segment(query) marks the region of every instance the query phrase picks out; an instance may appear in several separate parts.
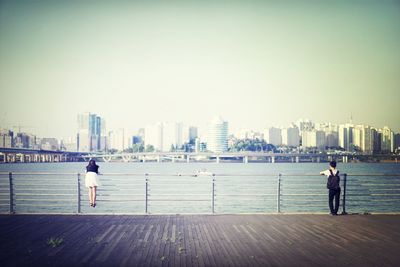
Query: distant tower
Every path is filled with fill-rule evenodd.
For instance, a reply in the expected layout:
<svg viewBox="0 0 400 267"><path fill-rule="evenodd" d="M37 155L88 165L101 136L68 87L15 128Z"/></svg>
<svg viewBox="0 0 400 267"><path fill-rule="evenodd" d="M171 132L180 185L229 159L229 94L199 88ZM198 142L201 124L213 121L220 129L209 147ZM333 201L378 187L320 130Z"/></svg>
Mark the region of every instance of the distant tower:
<svg viewBox="0 0 400 267"><path fill-rule="evenodd" d="M209 150L213 152L223 152L228 150L228 122L223 120L221 117L215 117L211 122L208 127L207 148Z"/></svg>

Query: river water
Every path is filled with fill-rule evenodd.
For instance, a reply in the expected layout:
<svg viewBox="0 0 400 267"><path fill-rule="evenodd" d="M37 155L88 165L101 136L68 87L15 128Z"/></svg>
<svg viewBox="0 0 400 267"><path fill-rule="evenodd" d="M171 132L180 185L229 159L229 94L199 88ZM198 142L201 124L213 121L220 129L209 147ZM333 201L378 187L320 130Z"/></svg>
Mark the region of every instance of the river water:
<svg viewBox="0 0 400 267"><path fill-rule="evenodd" d="M102 186L98 187L98 199L96 208L89 207L87 193L84 183L84 172L86 163L32 163L0 164L0 212L7 213L10 209L9 182L9 172L12 172L13 194L13 211L20 213L107 213L115 214L122 213L145 213L147 208L147 213L159 214L164 213L235 213L311 212L328 212L326 178L317 174L328 167L327 163L191 163L108 163L98 162ZM392 163L349 163L337 165L341 174L347 173L346 194L346 211L352 213L379 212L400 212L400 164ZM342 193L344 187L342 174ZM78 173L80 173L80 178L78 183Z"/></svg>

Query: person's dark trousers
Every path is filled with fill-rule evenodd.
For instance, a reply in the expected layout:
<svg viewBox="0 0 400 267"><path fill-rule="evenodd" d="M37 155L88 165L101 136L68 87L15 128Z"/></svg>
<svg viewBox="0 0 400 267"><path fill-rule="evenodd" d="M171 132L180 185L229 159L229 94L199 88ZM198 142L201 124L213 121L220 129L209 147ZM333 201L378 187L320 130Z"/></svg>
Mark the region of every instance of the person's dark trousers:
<svg viewBox="0 0 400 267"><path fill-rule="evenodd" d="M341 191L340 188L338 189L329 189L329 206L331 214L337 214L339 208L340 194ZM335 198L335 206L333 206L333 201Z"/></svg>

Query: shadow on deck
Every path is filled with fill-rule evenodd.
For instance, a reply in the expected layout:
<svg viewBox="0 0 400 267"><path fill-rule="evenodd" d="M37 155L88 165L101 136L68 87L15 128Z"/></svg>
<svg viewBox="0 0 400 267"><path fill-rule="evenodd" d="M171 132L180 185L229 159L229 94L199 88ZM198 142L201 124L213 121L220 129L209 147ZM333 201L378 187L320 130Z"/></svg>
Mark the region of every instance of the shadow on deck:
<svg viewBox="0 0 400 267"><path fill-rule="evenodd" d="M0 215L0 266L396 266L400 261L400 215L353 215L332 217L328 215L141 215L90 215L86 216L66 215Z"/></svg>

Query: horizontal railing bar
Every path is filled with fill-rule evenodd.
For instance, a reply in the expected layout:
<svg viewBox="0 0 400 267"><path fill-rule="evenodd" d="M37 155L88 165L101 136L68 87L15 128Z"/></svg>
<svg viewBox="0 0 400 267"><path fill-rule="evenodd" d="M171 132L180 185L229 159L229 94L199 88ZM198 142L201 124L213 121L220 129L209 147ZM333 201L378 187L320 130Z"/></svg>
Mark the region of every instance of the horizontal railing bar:
<svg viewBox="0 0 400 267"><path fill-rule="evenodd" d="M276 194L223 194L217 193L219 194L215 194L215 196L276 196Z"/></svg>
<svg viewBox="0 0 400 267"><path fill-rule="evenodd" d="M189 199L191 200L185 199L152 199L150 198L147 200L152 201L164 201L168 202L173 201L171 202L180 201L204 201L211 202L211 200L209 199Z"/></svg>
<svg viewBox="0 0 400 267"><path fill-rule="evenodd" d="M74 196L77 194L38 194L22 193L15 193L16 196L20 195L20 196L24 195L33 196L31 195L36 196Z"/></svg>
<svg viewBox="0 0 400 267"><path fill-rule="evenodd" d="M73 207L77 204L75 203L71 203L70 205L64 204L65 205L59 204L56 205L44 204L37 203L33 204L29 204L19 203L18 206L27 206L44 207Z"/></svg>
<svg viewBox="0 0 400 267"><path fill-rule="evenodd" d="M276 177L279 173L272 173L274 174L268 173L262 174L254 173L256 174L242 173L229 174L223 173L213 173L209 175L208 174L186 173L101 173L98 175L119 175L123 176L127 175L136 176L176 176L180 177L184 176L197 177L210 177L217 176L222 177L227 176L231 177L252 176L257 177L261 176L270 177ZM78 172L11 172L15 175L75 175L79 174L83 175L86 173ZM360 173L356 173L352 174L347 172L347 176L364 176L368 177L377 176L387 176L400 177L400 174L376 173L365 173L367 174ZM296 176L304 177L309 176L321 176L323 175L312 173L298 174L280 173L281 177ZM10 172L0 172L0 175L8 175ZM345 173L341 173L342 176Z"/></svg>
<svg viewBox="0 0 400 267"><path fill-rule="evenodd" d="M67 201L76 202L76 199L62 199L58 198L54 199L20 199L16 198L15 201L32 201L37 202L42 201L46 202L63 201Z"/></svg>

